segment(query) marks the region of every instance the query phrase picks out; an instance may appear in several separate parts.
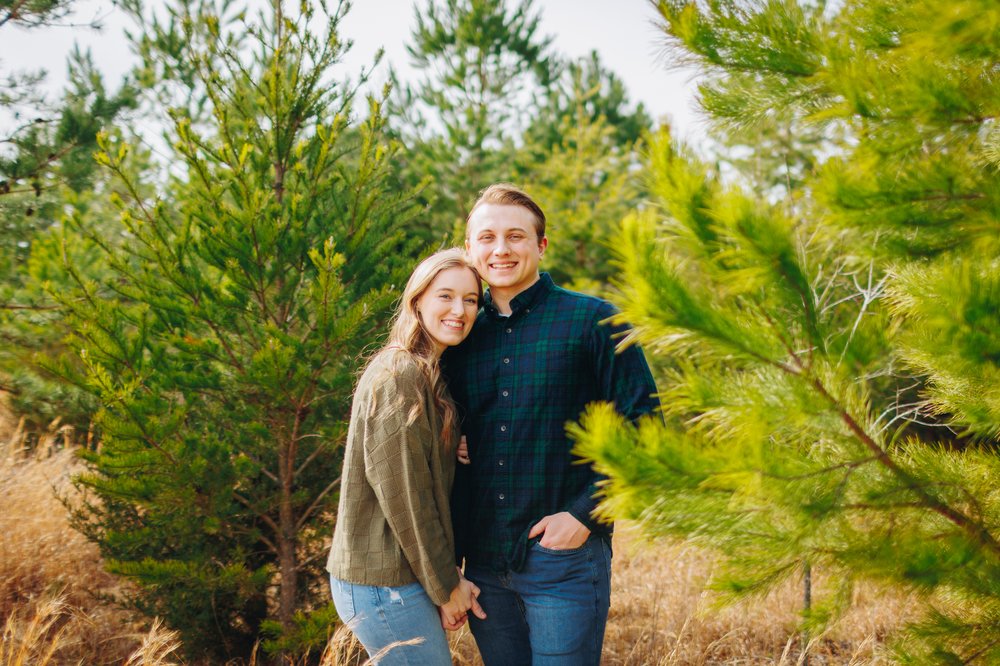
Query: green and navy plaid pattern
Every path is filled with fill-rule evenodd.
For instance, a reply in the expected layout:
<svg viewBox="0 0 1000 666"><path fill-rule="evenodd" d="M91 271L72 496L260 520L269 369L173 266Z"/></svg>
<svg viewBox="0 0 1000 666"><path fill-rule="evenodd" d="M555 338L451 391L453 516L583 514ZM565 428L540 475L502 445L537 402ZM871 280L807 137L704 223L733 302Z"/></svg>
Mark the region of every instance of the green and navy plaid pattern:
<svg viewBox="0 0 1000 666"><path fill-rule="evenodd" d="M600 476L588 465L578 464L565 430L567 422L577 420L588 402L612 401L620 413L632 420L657 408L656 387L642 352L636 345L615 354L616 341L624 328L601 323L617 311L609 302L559 288L545 272L539 281L513 299L509 318L499 315L487 291L485 304L467 341L446 353L442 363L453 396L463 415L462 432L467 436L472 464L458 467L452 498L459 558L500 571L521 569L531 527L543 516L567 510L604 539L610 536L610 526L596 523L590 516L597 503L594 496Z"/></svg>

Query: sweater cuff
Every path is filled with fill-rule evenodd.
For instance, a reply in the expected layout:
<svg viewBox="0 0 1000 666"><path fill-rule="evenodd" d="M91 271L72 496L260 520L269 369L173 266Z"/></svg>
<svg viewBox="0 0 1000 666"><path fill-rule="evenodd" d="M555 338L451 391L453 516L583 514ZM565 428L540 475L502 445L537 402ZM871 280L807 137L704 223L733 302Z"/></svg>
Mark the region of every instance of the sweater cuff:
<svg viewBox="0 0 1000 666"><path fill-rule="evenodd" d="M451 592L459 585L459 578L457 570L455 566L450 566L446 572L440 572L436 579L436 585L430 585L429 582L421 581L428 595L433 603L437 606L442 606L450 600Z"/></svg>

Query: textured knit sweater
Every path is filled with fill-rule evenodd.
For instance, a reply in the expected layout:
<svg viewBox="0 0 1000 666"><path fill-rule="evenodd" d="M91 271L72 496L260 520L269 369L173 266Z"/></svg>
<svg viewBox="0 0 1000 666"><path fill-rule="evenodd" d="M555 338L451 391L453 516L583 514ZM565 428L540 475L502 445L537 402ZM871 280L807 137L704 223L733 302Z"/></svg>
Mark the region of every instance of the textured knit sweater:
<svg viewBox="0 0 1000 666"><path fill-rule="evenodd" d="M457 431L445 451L442 432L442 419L435 406L427 378L410 355L402 351L387 351L376 355L362 375L354 395L343 468L339 508L327 569L333 577L356 584L398 586L419 581L432 601L439 606L445 603L458 583L449 497L454 474Z"/></svg>

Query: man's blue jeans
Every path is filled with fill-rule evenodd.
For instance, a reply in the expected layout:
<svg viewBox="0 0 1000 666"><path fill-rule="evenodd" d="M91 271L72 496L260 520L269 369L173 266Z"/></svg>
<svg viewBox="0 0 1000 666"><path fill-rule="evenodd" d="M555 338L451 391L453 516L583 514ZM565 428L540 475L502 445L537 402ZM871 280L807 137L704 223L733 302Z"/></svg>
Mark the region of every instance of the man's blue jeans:
<svg viewBox="0 0 1000 666"><path fill-rule="evenodd" d="M464 575L481 589L479 602L487 615L487 620L479 620L470 614L470 626L486 666L599 666L610 600L611 548L603 539L592 535L581 548L569 550L549 550L533 542L529 547L523 571L496 573L485 567L468 564Z"/></svg>

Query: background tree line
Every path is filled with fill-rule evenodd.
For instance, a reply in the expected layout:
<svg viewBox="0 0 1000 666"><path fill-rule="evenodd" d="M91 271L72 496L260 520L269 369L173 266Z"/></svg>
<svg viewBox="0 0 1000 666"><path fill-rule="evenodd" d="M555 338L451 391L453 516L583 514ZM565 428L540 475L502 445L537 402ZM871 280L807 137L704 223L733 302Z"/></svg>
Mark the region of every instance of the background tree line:
<svg viewBox="0 0 1000 666"><path fill-rule="evenodd" d="M553 223L544 268L565 286L607 296L621 306L658 372L665 419L630 426L598 406L572 429L580 450L610 476L606 516L632 518L652 537L680 537L715 549L724 563L712 583L725 600L765 594L779 582L819 568L838 583L803 612L803 629L816 636L849 604L852 582L869 577L917 591L927 608L922 620L894 645L901 661L959 663L1000 658L996 442L1000 432L1000 294L996 58L1000 48L1000 11L986 0L849 0L835 6L798 0L655 2L673 59L697 67L713 144L697 156L651 120L597 56L570 61L553 50L531 1L435 0L417 3L409 52L422 77L373 95L334 76L347 36L338 30L349 5L177 1L153 6L123 3L136 25L129 37L140 62L117 90L109 90L84 53L73 54L69 87L58 102L47 103L33 74L2 70L5 123L0 164L0 385L17 411L42 421L58 415L91 434L79 487L88 499L74 517L76 527L99 545L110 569L135 583L129 604L179 630L192 660L246 659L259 640L273 656L317 651L336 621L322 576L323 547L335 518L341 445L356 371L381 334L406 273L420 255L460 237L462 216L483 184L516 181L535 195ZM67 3L0 2L0 28L19 23L40 31L71 9ZM163 136L142 136L140 127L161 127Z"/></svg>

